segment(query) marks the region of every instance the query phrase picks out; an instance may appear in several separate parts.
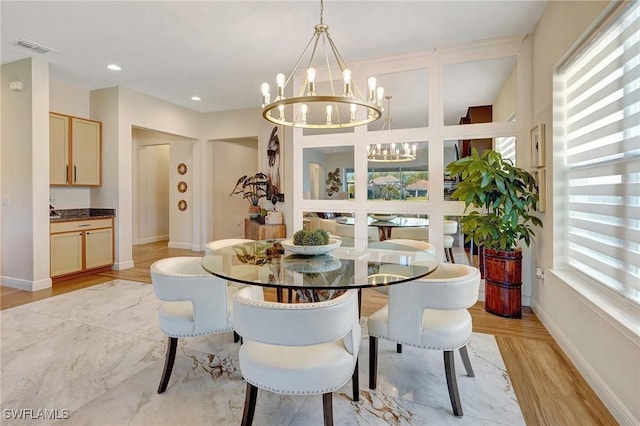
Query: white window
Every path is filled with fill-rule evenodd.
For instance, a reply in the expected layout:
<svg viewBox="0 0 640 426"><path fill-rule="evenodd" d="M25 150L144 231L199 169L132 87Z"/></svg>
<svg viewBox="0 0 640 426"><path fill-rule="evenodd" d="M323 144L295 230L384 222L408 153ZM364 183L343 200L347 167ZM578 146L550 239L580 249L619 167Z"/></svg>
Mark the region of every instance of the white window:
<svg viewBox="0 0 640 426"><path fill-rule="evenodd" d="M564 84L564 112L565 168L561 170L566 184L565 201L567 212L565 230L566 258L562 260L569 269L613 290L631 300L640 303L640 3L631 2L608 23L599 29L599 34L581 46L581 51L561 67L560 72Z"/></svg>

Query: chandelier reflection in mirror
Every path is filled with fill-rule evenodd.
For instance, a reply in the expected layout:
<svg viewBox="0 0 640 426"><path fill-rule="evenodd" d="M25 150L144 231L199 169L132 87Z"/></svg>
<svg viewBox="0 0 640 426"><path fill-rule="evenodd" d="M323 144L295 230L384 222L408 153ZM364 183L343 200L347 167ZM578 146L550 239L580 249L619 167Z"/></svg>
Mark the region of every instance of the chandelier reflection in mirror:
<svg viewBox="0 0 640 426"><path fill-rule="evenodd" d="M266 120L285 126L318 129L329 129L355 127L373 122L381 117L384 89L376 86L376 77L368 77L368 92L366 97L361 93L351 72L331 38L328 25L323 23L323 1L321 0L320 23L315 26L315 31L288 77L281 73L276 75L276 96L271 102L270 85L266 82L261 85L263 116ZM311 48L303 83L297 96L285 98L286 89L292 81L292 77L298 73L298 68ZM322 53L317 56L326 61L319 66L328 70L328 86L324 93L316 82L316 64L314 64L314 57L320 46ZM331 71L333 66L334 70L340 69L342 82L339 94L335 89ZM330 63L330 51L333 55L335 63Z"/></svg>
<svg viewBox="0 0 640 426"><path fill-rule="evenodd" d="M386 143L384 144L372 144L368 145L368 161L373 162L398 162L411 161L416 159L417 144L410 145L409 143ZM387 116L385 117L385 121L381 130L387 129L389 132L391 129L391 123L392 117L390 111L390 104L391 96L385 96L387 103Z"/></svg>

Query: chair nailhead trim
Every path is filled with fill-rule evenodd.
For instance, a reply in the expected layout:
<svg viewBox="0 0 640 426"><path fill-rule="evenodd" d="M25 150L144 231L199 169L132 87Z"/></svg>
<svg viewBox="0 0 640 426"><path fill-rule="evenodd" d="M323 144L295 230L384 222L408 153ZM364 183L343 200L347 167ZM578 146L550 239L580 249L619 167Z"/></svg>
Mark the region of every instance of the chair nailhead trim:
<svg viewBox="0 0 640 426"><path fill-rule="evenodd" d="M204 336L212 334L220 334L233 331L235 330L232 328L226 328L224 329L220 329L211 331L201 332L194 334L193 333L189 334L185 334L165 333L167 336L176 338L193 337Z"/></svg>
<svg viewBox="0 0 640 426"><path fill-rule="evenodd" d="M261 389L275 393L293 395L309 395L322 394L336 391L348 383L351 377L348 377L343 383L336 387L320 390L298 391L293 391L282 389L274 388L270 386L263 385L257 382L245 379L246 382Z"/></svg>
<svg viewBox="0 0 640 426"><path fill-rule="evenodd" d="M458 349L464 347L469 343L470 339L467 340L463 345L452 347L442 347L428 346L418 345L400 340L396 339L392 339L388 337L373 334L369 333L369 336L378 338L414 347L425 349L437 350L441 350L445 351Z"/></svg>
<svg viewBox="0 0 640 426"><path fill-rule="evenodd" d="M287 303L269 302L246 298L240 296L236 293L234 296L238 301L245 305L262 308L271 308L276 306L280 309L295 310L303 310L314 309L320 307L332 306L344 303L344 299L338 298L320 302L308 303Z"/></svg>

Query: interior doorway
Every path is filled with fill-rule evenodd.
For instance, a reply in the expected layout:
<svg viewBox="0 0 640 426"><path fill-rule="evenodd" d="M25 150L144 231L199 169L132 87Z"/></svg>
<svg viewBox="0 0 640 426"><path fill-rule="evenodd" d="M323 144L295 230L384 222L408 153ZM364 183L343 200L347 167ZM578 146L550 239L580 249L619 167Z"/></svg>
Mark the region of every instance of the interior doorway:
<svg viewBox="0 0 640 426"><path fill-rule="evenodd" d="M133 150L132 169L133 182L132 187L132 245L138 245L161 241L177 242L183 248L191 248L193 240L191 231L193 227L191 213L176 219L176 209L170 209L176 205L175 197L185 198L193 192L194 184L186 175L183 180L189 189L188 194L177 194L175 162L191 164L193 145L194 140L153 130L134 127L132 131ZM189 197L189 206L193 206Z"/></svg>

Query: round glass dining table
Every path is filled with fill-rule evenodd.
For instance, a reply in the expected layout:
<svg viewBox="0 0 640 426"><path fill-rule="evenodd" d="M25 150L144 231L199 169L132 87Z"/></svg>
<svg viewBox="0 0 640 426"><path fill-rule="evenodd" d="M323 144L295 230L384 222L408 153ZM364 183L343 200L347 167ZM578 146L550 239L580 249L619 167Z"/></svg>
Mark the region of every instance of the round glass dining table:
<svg viewBox="0 0 640 426"><path fill-rule="evenodd" d="M339 247L330 252L311 256L292 253L284 249L279 240L259 240L237 244L216 250L204 256L202 262L203 268L210 273L226 280L245 284L282 289L297 290L299 299L319 300L331 298L336 294L335 290L360 289L369 287L386 286L411 281L425 276L434 271L438 265L437 259L427 252L398 244L382 242L369 243L365 249L358 249L350 247Z"/></svg>

